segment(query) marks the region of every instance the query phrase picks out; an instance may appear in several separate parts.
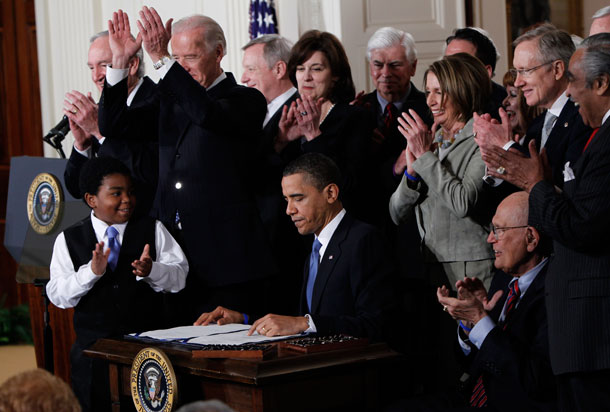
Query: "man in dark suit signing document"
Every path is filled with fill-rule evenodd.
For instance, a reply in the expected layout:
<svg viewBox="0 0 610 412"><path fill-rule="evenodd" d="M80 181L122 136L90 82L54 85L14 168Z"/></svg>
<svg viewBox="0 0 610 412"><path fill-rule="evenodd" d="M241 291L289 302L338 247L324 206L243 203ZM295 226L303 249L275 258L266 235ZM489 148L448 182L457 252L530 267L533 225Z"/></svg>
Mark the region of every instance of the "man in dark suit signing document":
<svg viewBox="0 0 610 412"><path fill-rule="evenodd" d="M331 159L319 153L310 153L297 158L286 167L283 173L282 190L287 203L286 211L301 235L315 234L310 257L305 265L300 304L300 312L297 317L269 314L253 322L250 332L268 336L290 335L305 332L326 335L340 333L379 340L386 338L388 316L393 308L392 267L384 239L374 227L357 220L344 210L339 197L339 188L337 182L341 181L339 170ZM247 323L247 315L218 306L212 313L203 313L196 323L205 325L211 322L224 323Z"/></svg>

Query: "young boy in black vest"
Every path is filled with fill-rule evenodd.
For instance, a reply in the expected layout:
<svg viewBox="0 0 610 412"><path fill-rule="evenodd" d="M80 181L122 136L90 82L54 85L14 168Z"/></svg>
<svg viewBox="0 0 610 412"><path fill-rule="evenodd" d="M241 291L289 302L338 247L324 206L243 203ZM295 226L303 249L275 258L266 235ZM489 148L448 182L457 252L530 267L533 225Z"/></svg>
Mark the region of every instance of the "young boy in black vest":
<svg viewBox="0 0 610 412"><path fill-rule="evenodd" d="M92 210L91 215L60 233L55 242L50 269L50 280L47 286L47 293L52 303L61 308L75 307L74 326L77 337L70 354L71 362L72 385L84 411L109 410L109 398L107 364L87 357L82 353L98 339L162 328L162 292L176 293L184 287L188 269L186 257L178 244L160 222L150 217L131 218L135 205L135 198L129 171L118 159L99 157L88 161L82 168L79 184L84 200Z"/></svg>

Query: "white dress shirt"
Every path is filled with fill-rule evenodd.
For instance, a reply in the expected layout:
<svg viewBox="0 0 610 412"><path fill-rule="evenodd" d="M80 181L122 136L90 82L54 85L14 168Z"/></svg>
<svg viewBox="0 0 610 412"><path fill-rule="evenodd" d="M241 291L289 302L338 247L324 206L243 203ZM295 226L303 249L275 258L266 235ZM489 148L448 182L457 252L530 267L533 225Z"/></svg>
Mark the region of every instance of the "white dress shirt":
<svg viewBox="0 0 610 412"><path fill-rule="evenodd" d="M610 116L610 110L608 110L605 114L602 120L602 124L601 122L602 126Z"/></svg>
<svg viewBox="0 0 610 412"><path fill-rule="evenodd" d="M46 287L47 293L50 300L55 306L62 308L69 308L77 305L81 297L87 293L103 275L96 276L91 269L91 261L83 265L75 272L63 231L57 237L54 245L52 258L50 266L50 280ZM138 281L146 282L157 292L177 292L184 288L189 268L187 260L181 248L160 221L156 221L155 236L156 261L153 262L150 274L146 277L135 276ZM108 241L106 231L109 225L97 218L92 211L91 216L92 225L98 242L104 241L104 253L108 248ZM117 240L121 245L127 223L111 225L118 231Z"/></svg>
<svg viewBox="0 0 610 412"><path fill-rule="evenodd" d="M267 113L263 125L264 128L269 121L275 114L293 94L297 91L295 87L291 87L290 89L278 96L270 102L267 106Z"/></svg>
<svg viewBox="0 0 610 412"><path fill-rule="evenodd" d="M556 122L564 107L568 100L567 94L565 90L557 99L550 108L545 115L545 121L543 124L543 129L541 135L541 140L540 151L545 146L549 136L550 132L554 127ZM555 118L549 130L549 134L546 134L544 128L544 124L546 124L546 118L551 114L555 116Z"/></svg>

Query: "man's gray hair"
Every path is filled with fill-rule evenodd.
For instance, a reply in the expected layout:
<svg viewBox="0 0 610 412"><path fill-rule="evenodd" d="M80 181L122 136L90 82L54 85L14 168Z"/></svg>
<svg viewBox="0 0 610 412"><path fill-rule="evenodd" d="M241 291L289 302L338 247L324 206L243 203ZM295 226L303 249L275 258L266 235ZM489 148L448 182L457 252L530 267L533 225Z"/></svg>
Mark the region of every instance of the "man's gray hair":
<svg viewBox="0 0 610 412"><path fill-rule="evenodd" d="M108 30L104 30L94 34L94 35L91 36L89 40L91 45L96 39L109 36Z"/></svg>
<svg viewBox="0 0 610 412"><path fill-rule="evenodd" d="M417 51L415 47L415 42L413 37L410 33L391 27L384 27L377 30L370 38L367 45L367 58L370 62L372 50L389 48L398 44L402 45L405 49L406 58L410 63L414 63L417 58Z"/></svg>
<svg viewBox="0 0 610 412"><path fill-rule="evenodd" d="M525 41L538 40L538 53L541 63L550 62L558 60L562 60L566 68L568 67L570 58L575 50L575 47L571 37L566 31L558 29L551 24L545 23L521 35L513 42L513 46L516 47Z"/></svg>
<svg viewBox="0 0 610 412"><path fill-rule="evenodd" d="M593 14L592 19L595 19L607 16L608 15L610 15L610 6L607 6L600 9Z"/></svg>
<svg viewBox="0 0 610 412"><path fill-rule="evenodd" d="M246 50L250 47L257 44L263 44L263 56L270 70L278 61L282 61L288 63L290 56L292 44L289 40L277 34L265 34L249 41L246 45L242 47L242 50Z"/></svg>
<svg viewBox="0 0 610 412"><path fill-rule="evenodd" d="M185 17L177 21L172 24L172 35L182 33L182 32L194 29L201 28L205 29L203 41L209 51L214 50L219 44L222 48L223 52L223 56L226 55L226 41L223 29L221 27L215 20L207 16L197 14Z"/></svg>
<svg viewBox="0 0 610 412"><path fill-rule="evenodd" d="M143 50L141 46L136 53L135 56L139 60L139 64L138 69L136 74L138 78L142 78L145 74L145 66L143 56ZM108 30L104 30L97 33L91 36L89 40L91 44L99 38L110 36Z"/></svg>
<svg viewBox="0 0 610 412"><path fill-rule="evenodd" d="M592 88L593 82L600 77L604 75L610 76L610 33L600 33L587 38L579 45L578 49L585 49L582 58L581 63L585 77L586 88Z"/></svg>

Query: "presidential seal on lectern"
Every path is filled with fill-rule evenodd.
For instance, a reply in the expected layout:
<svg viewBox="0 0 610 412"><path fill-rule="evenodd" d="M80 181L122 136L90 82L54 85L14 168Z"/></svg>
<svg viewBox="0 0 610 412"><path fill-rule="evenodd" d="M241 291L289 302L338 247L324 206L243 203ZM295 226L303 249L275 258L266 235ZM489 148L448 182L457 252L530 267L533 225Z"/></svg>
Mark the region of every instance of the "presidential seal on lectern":
<svg viewBox="0 0 610 412"><path fill-rule="evenodd" d="M175 374L173 368L169 359L165 353L159 349L149 347L141 350L136 356L132 364L130 384L132 398L137 411L148 412L171 412L174 405L177 399L177 383Z"/></svg>
<svg viewBox="0 0 610 412"><path fill-rule="evenodd" d="M59 219L62 207L63 195L60 182L56 177L48 173L40 173L35 177L30 186L27 201L27 205L28 217L30 224L36 233L43 234L47 234L52 231L60 219Z"/></svg>

